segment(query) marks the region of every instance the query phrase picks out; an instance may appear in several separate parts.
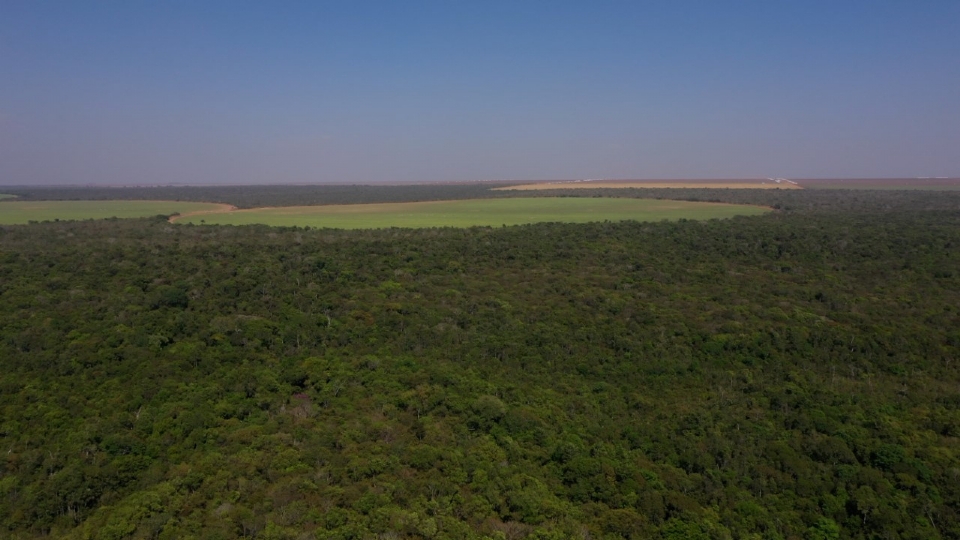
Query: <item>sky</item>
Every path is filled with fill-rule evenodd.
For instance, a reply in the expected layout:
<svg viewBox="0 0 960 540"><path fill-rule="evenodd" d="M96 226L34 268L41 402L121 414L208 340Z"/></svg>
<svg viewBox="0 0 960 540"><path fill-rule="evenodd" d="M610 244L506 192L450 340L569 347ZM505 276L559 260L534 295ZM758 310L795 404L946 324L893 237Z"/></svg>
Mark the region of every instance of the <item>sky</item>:
<svg viewBox="0 0 960 540"><path fill-rule="evenodd" d="M960 1L727 1L403 1L94 1L0 0L0 185L83 184L233 184L423 182L600 178L804 178L960 176Z"/></svg>

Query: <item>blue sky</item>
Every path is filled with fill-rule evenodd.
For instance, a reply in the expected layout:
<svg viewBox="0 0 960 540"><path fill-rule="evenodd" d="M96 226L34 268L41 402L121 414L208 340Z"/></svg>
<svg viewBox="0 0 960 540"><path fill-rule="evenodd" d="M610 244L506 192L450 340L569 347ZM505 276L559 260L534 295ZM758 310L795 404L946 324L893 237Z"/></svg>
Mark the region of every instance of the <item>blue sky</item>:
<svg viewBox="0 0 960 540"><path fill-rule="evenodd" d="M960 176L960 1L657 2L456 2L241 2L164 1L68 2L0 0L0 184L79 184L391 182L503 179Z"/></svg>

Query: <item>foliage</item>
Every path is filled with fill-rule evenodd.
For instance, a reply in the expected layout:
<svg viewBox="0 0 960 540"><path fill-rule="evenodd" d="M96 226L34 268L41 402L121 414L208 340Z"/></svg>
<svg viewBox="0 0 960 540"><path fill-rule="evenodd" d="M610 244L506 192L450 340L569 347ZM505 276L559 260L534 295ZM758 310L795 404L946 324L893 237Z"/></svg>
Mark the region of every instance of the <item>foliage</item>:
<svg viewBox="0 0 960 540"><path fill-rule="evenodd" d="M956 362L960 348L960 197L950 193L797 191L765 194L686 193L780 206L781 212L723 220L646 223L543 224L501 228L350 231L300 228L179 226L157 219L46 223L0 228L0 537L15 538L960 538L960 378Z"/></svg>

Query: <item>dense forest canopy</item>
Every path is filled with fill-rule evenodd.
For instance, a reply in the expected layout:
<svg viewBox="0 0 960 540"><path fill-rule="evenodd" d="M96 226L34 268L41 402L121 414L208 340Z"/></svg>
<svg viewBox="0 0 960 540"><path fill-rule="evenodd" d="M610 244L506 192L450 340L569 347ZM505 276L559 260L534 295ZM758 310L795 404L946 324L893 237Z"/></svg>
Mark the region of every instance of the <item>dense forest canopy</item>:
<svg viewBox="0 0 960 540"><path fill-rule="evenodd" d="M624 195L764 204L780 210L764 216L700 222L549 224L496 228L348 231L324 229L171 225L162 218L50 223L0 228L0 537L19 538L693 538L960 538L960 193L847 191L629 190ZM287 196L265 188L256 195L206 199L240 205L276 204ZM386 201L426 196L384 190ZM376 196L365 187L338 202Z"/></svg>

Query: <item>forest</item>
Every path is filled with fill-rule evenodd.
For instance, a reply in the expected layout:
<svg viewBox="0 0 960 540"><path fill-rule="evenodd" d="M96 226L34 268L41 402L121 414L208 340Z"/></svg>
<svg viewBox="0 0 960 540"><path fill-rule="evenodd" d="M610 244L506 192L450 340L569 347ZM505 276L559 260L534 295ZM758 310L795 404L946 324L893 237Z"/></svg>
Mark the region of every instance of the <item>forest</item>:
<svg viewBox="0 0 960 540"><path fill-rule="evenodd" d="M0 537L15 539L414 539L958 539L960 531L960 191L633 189L618 191L538 192L538 196L623 196L761 204L777 210L762 216L703 221L547 223L509 227L343 230L296 227L173 225L165 217L52 222L0 227ZM250 206L516 196L475 185L414 186L3 189L26 200L83 198L200 200Z"/></svg>

